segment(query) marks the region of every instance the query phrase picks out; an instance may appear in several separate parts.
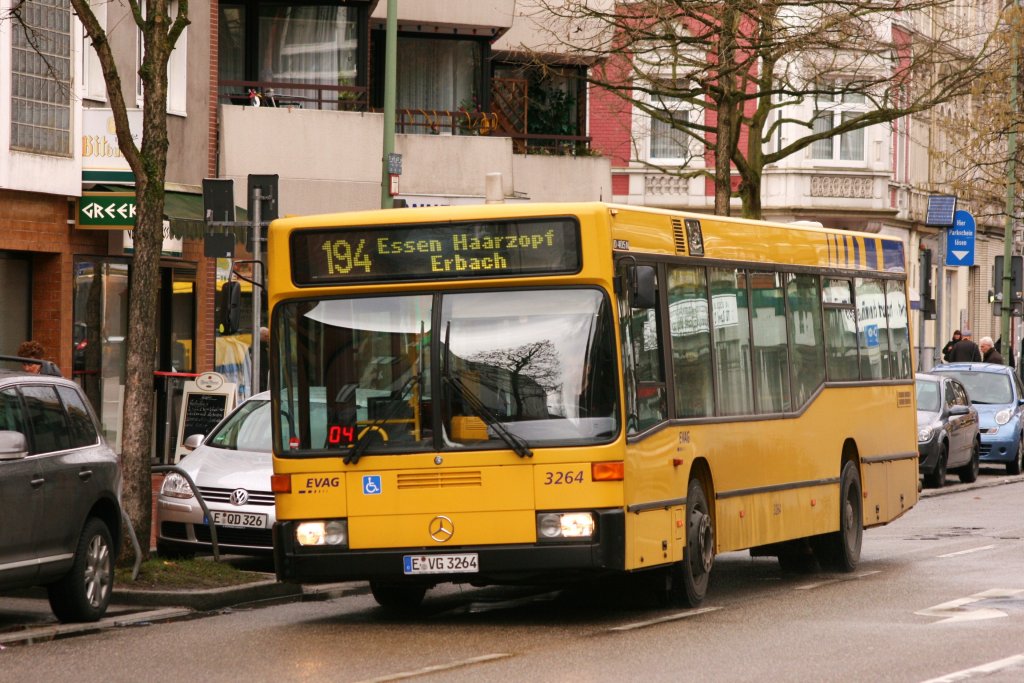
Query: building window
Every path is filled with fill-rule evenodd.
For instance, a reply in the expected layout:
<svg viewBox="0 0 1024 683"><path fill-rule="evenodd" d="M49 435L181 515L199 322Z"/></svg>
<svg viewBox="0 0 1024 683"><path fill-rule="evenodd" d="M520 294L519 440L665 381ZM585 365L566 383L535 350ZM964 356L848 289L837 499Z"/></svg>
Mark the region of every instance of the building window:
<svg viewBox="0 0 1024 683"><path fill-rule="evenodd" d="M82 45L80 62L78 67L83 97L94 100L103 101L107 100L106 86L99 59L90 39L83 25L82 30ZM89 5L99 24L105 30L107 26L107 0L90 0Z"/></svg>
<svg viewBox="0 0 1024 683"><path fill-rule="evenodd" d="M684 159L689 156L687 146L687 135L678 129L678 125L687 123L689 113L686 109L673 108L665 110L665 115L671 118L672 122L652 117L650 131L650 159ZM666 97L661 99L667 104L676 105L681 101Z"/></svg>
<svg viewBox="0 0 1024 683"><path fill-rule="evenodd" d="M813 122L813 133L829 132L840 123L844 123L866 112L864 93L850 93L817 96L816 113ZM812 158L818 160L843 161L865 161L865 129L861 128L839 135L838 144L835 136L822 139L812 143Z"/></svg>
<svg viewBox="0 0 1024 683"><path fill-rule="evenodd" d="M671 95L681 87L668 81L654 81L651 86L657 91L650 95L651 114L643 113L640 118L647 121L647 157L650 161L665 164L686 165L694 154L693 139L686 131L687 127L697 122L697 113L690 102L683 98Z"/></svg>
<svg viewBox="0 0 1024 683"><path fill-rule="evenodd" d="M348 109L344 101L358 96L354 91L339 88L360 85L360 38L365 22L365 6L338 2L275 2L251 0L245 2L220 2L219 7L219 76L221 81L244 81L256 83L293 83L327 87L321 88L291 88L258 85L253 88L268 99L267 104L282 104L309 108ZM223 94L233 103L248 104L242 96L247 89L236 85L226 85Z"/></svg>
<svg viewBox="0 0 1024 683"><path fill-rule="evenodd" d="M12 78L11 149L33 153L63 156L71 156L71 12L68 0L39 0L19 6L24 26L16 26L12 32Z"/></svg>
<svg viewBox="0 0 1024 683"><path fill-rule="evenodd" d="M187 91L187 44L188 28L186 27L177 40L168 61L167 70L167 111L171 113L185 115L186 111ZM141 109L144 95L142 78L138 75L139 69L136 69L137 102ZM138 36L137 65L141 66L144 56L144 40L140 30ZM178 0L173 0L168 5L169 18L173 23L178 11ZM141 10L145 13L145 3Z"/></svg>
<svg viewBox="0 0 1024 683"><path fill-rule="evenodd" d="M399 38L397 50L397 92L396 97L398 109L422 109L442 111L472 110L480 108L483 103L481 80L483 58L481 41L472 40L438 39L403 35Z"/></svg>

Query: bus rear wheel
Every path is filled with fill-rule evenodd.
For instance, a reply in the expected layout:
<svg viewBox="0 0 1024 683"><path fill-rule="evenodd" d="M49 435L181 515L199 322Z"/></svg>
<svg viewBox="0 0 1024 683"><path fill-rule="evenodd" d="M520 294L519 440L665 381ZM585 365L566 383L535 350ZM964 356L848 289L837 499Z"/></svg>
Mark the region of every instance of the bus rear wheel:
<svg viewBox="0 0 1024 683"><path fill-rule="evenodd" d="M689 607L698 607L706 596L710 574L713 565L715 545L713 521L705 492L700 481L693 478L689 484L687 495L687 508L686 547L683 561L676 571L676 577L682 585L683 590L680 596Z"/></svg>
<svg viewBox="0 0 1024 683"><path fill-rule="evenodd" d="M378 581L370 581L371 593L378 604L385 609L398 612L408 612L417 609L421 604L425 596L427 586L423 584L407 583L397 583Z"/></svg>
<svg viewBox="0 0 1024 683"><path fill-rule="evenodd" d="M863 535L863 522L861 484L857 465L852 461L847 461L843 467L840 482L839 531L816 537L811 541L814 553L822 567L849 573L855 569L859 561Z"/></svg>

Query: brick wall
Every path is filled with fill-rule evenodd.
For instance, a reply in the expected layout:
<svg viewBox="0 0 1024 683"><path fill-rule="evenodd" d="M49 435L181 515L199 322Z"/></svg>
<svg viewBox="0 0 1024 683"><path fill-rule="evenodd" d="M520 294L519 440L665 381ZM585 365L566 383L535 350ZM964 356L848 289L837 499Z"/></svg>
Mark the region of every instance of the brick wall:
<svg viewBox="0 0 1024 683"><path fill-rule="evenodd" d="M73 317L71 304L73 291L73 260L76 253L96 254L106 253L108 234L105 230L80 230L67 223L75 206L66 197L46 194L0 190L0 249L32 253L31 313L31 335L47 349L48 359L56 362L66 376L70 376L72 361Z"/></svg>

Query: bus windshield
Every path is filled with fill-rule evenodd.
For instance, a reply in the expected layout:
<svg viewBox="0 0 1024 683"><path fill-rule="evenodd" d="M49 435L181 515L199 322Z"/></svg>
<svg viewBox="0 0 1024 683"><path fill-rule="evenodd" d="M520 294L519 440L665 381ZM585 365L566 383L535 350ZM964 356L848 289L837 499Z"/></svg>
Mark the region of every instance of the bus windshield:
<svg viewBox="0 0 1024 683"><path fill-rule="evenodd" d="M475 449L511 449L520 455L529 455L535 447L597 444L609 441L618 434L619 412L617 372L612 321L607 297L598 289L578 289L463 292L286 302L280 306L275 317L282 431L276 451L284 456L333 453L351 460L369 454Z"/></svg>

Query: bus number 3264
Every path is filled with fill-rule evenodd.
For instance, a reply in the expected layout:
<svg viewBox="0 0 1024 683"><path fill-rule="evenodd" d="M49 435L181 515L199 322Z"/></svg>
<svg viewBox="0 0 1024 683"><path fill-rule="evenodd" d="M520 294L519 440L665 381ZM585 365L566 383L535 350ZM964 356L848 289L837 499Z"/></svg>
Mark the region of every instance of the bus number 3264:
<svg viewBox="0 0 1024 683"><path fill-rule="evenodd" d="M544 485L568 485L580 483L584 483L584 477L582 469L577 471L551 472L546 472L545 475Z"/></svg>

